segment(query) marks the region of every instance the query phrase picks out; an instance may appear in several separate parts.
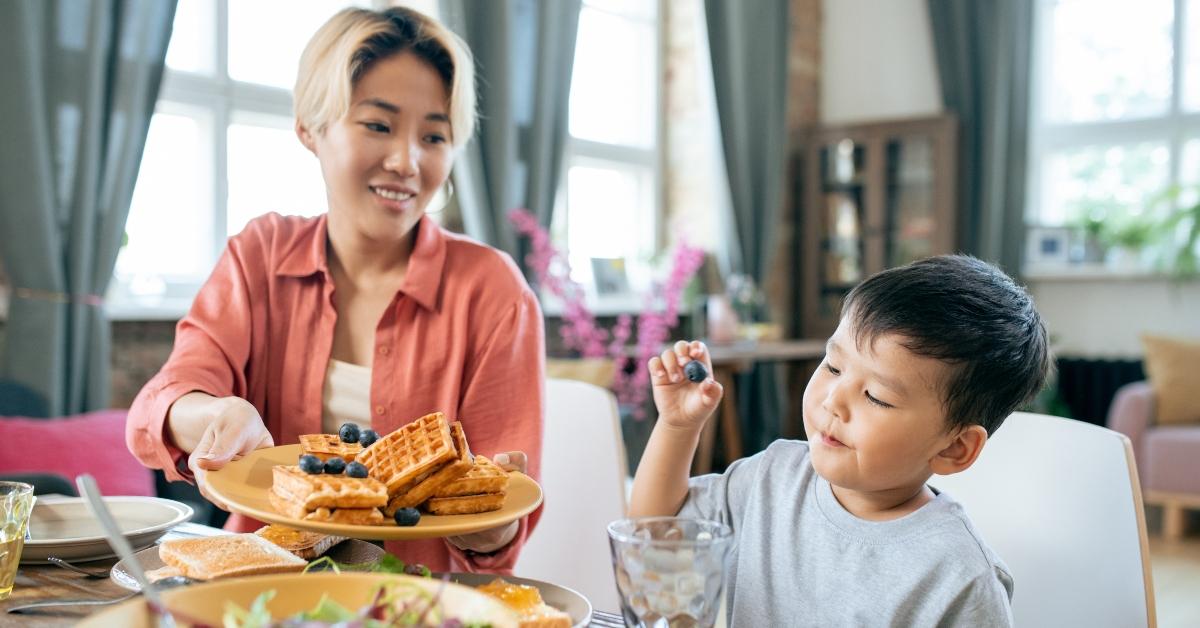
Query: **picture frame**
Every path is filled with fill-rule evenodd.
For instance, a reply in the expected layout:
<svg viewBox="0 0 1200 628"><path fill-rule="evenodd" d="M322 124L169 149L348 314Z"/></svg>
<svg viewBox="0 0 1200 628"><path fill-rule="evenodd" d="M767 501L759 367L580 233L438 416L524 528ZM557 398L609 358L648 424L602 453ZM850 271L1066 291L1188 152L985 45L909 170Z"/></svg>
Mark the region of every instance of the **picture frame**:
<svg viewBox="0 0 1200 628"><path fill-rule="evenodd" d="M1064 227L1035 227L1029 229L1025 255L1027 263L1036 266L1061 266L1069 264L1070 260L1071 239L1072 233L1070 228Z"/></svg>
<svg viewBox="0 0 1200 628"><path fill-rule="evenodd" d="M626 267L625 258L590 258L595 289L598 296L628 294L630 290Z"/></svg>

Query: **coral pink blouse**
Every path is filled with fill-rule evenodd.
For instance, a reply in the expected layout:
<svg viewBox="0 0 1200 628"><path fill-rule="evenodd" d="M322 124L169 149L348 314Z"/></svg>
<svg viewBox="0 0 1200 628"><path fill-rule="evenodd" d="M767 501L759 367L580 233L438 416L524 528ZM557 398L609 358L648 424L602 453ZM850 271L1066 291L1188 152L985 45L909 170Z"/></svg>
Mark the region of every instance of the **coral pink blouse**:
<svg viewBox="0 0 1200 628"><path fill-rule="evenodd" d="M168 408L182 395L197 390L217 397L240 396L255 405L277 445L298 443L298 435L321 432L323 383L331 354L336 316L326 250L327 217L303 218L269 214L251 222L243 232L231 238L217 266L178 325L172 354L159 373L145 385L130 408L126 434L128 448L148 467L162 469L170 480L192 480L184 452L174 446L164 429ZM433 410L461 421L473 452L487 455L512 450L527 452L529 476L539 478L541 461L545 362L543 320L536 297L511 259L499 251L449 232L426 217L421 219L404 283L377 325L371 382L372 427L383 435ZM441 539L387 543L387 549L407 562L419 562L436 571L511 571L519 550L540 517L540 509L523 520L514 542L489 556L463 552ZM234 514L225 528L248 532L261 524Z"/></svg>

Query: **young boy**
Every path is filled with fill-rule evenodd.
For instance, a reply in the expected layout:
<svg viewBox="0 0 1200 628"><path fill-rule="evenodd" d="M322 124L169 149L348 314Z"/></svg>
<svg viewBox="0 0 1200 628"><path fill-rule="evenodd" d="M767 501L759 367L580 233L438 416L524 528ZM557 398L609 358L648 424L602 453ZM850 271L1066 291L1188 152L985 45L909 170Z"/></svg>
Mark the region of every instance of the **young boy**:
<svg viewBox="0 0 1200 628"><path fill-rule="evenodd" d="M682 341L649 362L654 395L660 414L636 474L630 516L676 515L718 520L732 527L737 541L726 578L729 626L1011 626L1012 576L999 558L986 546L957 501L926 484L932 474L954 474L972 466L988 438L1010 413L1041 389L1050 366L1045 328L1027 293L997 268L969 256L939 256L883 272L864 281L845 298L840 325L828 342L826 356L810 380L803 397L803 420L809 442L778 440L761 453L732 463L724 474L687 478L701 429L721 399L722 389L711 377L695 385L684 376L684 364L697 359L712 369L703 343Z"/></svg>

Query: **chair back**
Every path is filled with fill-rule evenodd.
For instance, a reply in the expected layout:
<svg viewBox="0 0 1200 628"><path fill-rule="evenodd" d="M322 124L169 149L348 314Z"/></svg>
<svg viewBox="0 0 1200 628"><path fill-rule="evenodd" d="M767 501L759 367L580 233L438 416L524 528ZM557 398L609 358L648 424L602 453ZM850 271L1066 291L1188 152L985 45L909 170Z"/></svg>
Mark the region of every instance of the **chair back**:
<svg viewBox="0 0 1200 628"><path fill-rule="evenodd" d="M932 477L929 484L960 501L984 539L1009 567L1014 578L1013 613L1016 626L1068 626L1111 627L1156 626L1156 621L1142 498L1130 441L1122 434L1080 421L1020 412L1011 415L988 441L975 465L960 474Z"/></svg>
<svg viewBox="0 0 1200 628"><path fill-rule="evenodd" d="M515 576L542 580L571 588L587 597L595 608L612 612L619 608L606 529L607 523L626 516L625 481L627 465L616 402L610 391L579 381L548 379L546 389L546 412L541 479L544 496L544 508L539 524L523 548L514 569Z"/></svg>

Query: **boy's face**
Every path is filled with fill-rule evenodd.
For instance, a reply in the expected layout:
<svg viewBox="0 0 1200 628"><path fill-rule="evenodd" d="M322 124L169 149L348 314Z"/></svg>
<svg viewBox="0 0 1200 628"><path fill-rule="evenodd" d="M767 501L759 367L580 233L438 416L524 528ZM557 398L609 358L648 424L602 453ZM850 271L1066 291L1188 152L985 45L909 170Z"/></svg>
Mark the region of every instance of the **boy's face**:
<svg viewBox="0 0 1200 628"><path fill-rule="evenodd" d="M930 461L953 441L954 434L946 430L947 417L941 387L949 373L949 366L938 360L914 354L900 344L902 336L890 335L877 338L873 346L855 347L853 324L844 317L828 343L827 355L810 380L803 397L803 420L811 446L811 457L815 470L834 486L884 497L891 491L903 492L921 487L931 474Z"/></svg>

